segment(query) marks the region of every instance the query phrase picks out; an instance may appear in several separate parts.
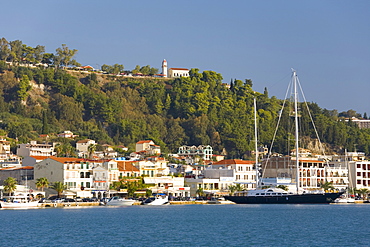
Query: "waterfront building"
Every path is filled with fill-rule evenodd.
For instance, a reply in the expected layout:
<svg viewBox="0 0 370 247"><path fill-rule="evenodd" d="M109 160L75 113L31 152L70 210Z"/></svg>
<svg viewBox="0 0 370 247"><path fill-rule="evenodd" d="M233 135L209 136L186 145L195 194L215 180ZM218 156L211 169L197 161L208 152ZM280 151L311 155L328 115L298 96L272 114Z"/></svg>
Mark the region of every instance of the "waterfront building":
<svg viewBox="0 0 370 247"><path fill-rule="evenodd" d="M229 185L233 185L233 177L211 178L206 178L202 176L195 176L197 177L185 178L185 186L188 186L190 189L190 196L194 197L198 195L197 191L201 189L205 194L215 194L219 195L228 194L227 189Z"/></svg>
<svg viewBox="0 0 370 247"><path fill-rule="evenodd" d="M34 165L34 179L42 178L44 177L48 179L51 184L57 182L61 182L67 186L67 190L74 194L75 196L86 197L90 197L93 189L93 165L91 165L89 161L77 158L68 158L50 157Z"/></svg>
<svg viewBox="0 0 370 247"><path fill-rule="evenodd" d="M7 179L8 177L12 177L16 180L19 185L24 185L34 179L34 168L30 166L18 166L14 167L0 168L0 185L3 185L3 181Z"/></svg>
<svg viewBox="0 0 370 247"><path fill-rule="evenodd" d="M256 172L254 168L255 162L255 161L244 160L236 159L230 159L226 160L222 160L211 165L212 170L220 170L224 169L233 171L232 178L233 176L233 182L242 184L244 188L248 190L249 189L255 188L255 178ZM210 177L211 169L207 168L209 169L204 170L204 173L203 173L206 177ZM226 184L220 188L225 189Z"/></svg>
<svg viewBox="0 0 370 247"><path fill-rule="evenodd" d="M332 182L334 187L339 190L344 190L348 185L348 169L343 162L327 161L306 157L299 160L299 188L311 190L320 189L320 186L326 182ZM293 183L296 183L295 173L296 175L296 161L295 157L287 156L282 157L271 157L268 162L264 161L262 163L263 178L276 178L289 180Z"/></svg>
<svg viewBox="0 0 370 247"><path fill-rule="evenodd" d="M151 177L157 177L168 176L170 173L170 168L167 166L168 162L166 159L160 157L155 156L149 157L148 157L144 160L137 161L132 164L137 167L140 171L140 174L144 176Z"/></svg>
<svg viewBox="0 0 370 247"><path fill-rule="evenodd" d="M172 196L177 197L189 197L190 195L190 188L185 185L185 182L184 177L177 177L166 176L162 177L144 177L144 183L153 186L149 188L154 193L165 193Z"/></svg>
<svg viewBox="0 0 370 247"><path fill-rule="evenodd" d="M93 188L92 193L97 197L105 197L106 194L107 196L107 191L109 191L109 187L110 185L108 171L106 168L101 166L102 165L98 165L92 169L93 181ZM101 195L99 196L99 191Z"/></svg>
<svg viewBox="0 0 370 247"><path fill-rule="evenodd" d="M31 141L30 143L24 144L18 144L17 149L17 155L20 156L24 157L31 156L51 156L55 155L54 148L54 146L49 144L44 143L42 144L38 144L37 141Z"/></svg>

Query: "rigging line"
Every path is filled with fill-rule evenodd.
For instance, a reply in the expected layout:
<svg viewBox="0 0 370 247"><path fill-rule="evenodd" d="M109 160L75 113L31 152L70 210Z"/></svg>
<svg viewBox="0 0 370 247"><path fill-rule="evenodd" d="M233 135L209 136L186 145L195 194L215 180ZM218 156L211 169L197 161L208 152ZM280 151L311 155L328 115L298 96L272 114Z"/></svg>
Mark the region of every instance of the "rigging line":
<svg viewBox="0 0 370 247"><path fill-rule="evenodd" d="M297 81L304 100L305 105L307 109L309 116L315 132L317 139L318 137L319 144L324 156L324 158L326 162L326 164L328 164L328 160L325 158L326 156L325 151L323 147L322 143L318 134L318 132L314 122L313 119L312 115L309 108L302 88L298 78L297 77Z"/></svg>
<svg viewBox="0 0 370 247"><path fill-rule="evenodd" d="M265 165L263 170L262 173L261 177L263 177L266 169L267 167L272 154L272 150L277 133L280 123L282 116L283 111L287 100L287 96L290 89L293 81L291 79L291 81L288 86L286 92L282 106L280 111L279 114L278 120L273 137L269 150Z"/></svg>

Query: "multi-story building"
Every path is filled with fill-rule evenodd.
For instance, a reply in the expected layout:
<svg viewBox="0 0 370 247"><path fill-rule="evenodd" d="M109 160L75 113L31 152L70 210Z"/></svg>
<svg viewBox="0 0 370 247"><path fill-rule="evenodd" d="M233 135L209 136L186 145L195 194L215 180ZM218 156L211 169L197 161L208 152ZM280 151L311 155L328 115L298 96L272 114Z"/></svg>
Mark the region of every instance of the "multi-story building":
<svg viewBox="0 0 370 247"><path fill-rule="evenodd" d="M208 160L212 160L213 152L212 146L208 145L192 146L188 146L184 145L184 146L179 147L178 154L178 156L186 157L187 163L194 163L199 161L199 159Z"/></svg>
<svg viewBox="0 0 370 247"><path fill-rule="evenodd" d="M10 142L5 139L6 138L0 137L0 161L3 161L9 159L12 155L11 151L10 150Z"/></svg>
<svg viewBox="0 0 370 247"><path fill-rule="evenodd" d="M155 144L152 140L143 140L136 143L136 147L135 151L138 153L140 152L144 154L145 155L157 155L161 153L161 151L160 146L156 145Z"/></svg>
<svg viewBox="0 0 370 247"><path fill-rule="evenodd" d="M97 143L94 140L86 139L78 141L77 140L76 147L77 152L78 150L79 156L79 157L83 157L87 155L89 152L89 147L90 145L94 145Z"/></svg>
<svg viewBox="0 0 370 247"><path fill-rule="evenodd" d="M140 170L136 167L133 165L134 161L117 161L118 168L119 172L119 176L120 178L127 177L139 177L140 175Z"/></svg>
<svg viewBox="0 0 370 247"><path fill-rule="evenodd" d="M154 156L153 157L149 157L144 160L133 162L133 165L137 167L140 171L140 174L144 176L151 177L159 177L166 176L170 174L170 168L167 166L168 162L166 159L160 157Z"/></svg>
<svg viewBox="0 0 370 247"><path fill-rule="evenodd" d="M24 157L31 156L51 156L55 155L54 149L53 145L48 144L44 143L43 144L39 144L35 141L31 141L30 143L24 144L18 144L17 149L17 155L20 156Z"/></svg>
<svg viewBox="0 0 370 247"><path fill-rule="evenodd" d="M91 192L93 189L93 166L87 161L82 159L74 158L66 158L50 157L34 165L34 177L36 181L39 178L46 177L50 183L61 182L67 186L67 190L74 192L76 196L87 197L91 196Z"/></svg>
<svg viewBox="0 0 370 247"><path fill-rule="evenodd" d="M332 182L335 188L341 190L345 189L348 185L348 168L343 164L333 161L328 162L314 158L305 157L299 160L299 184L300 188L312 190L320 188L321 184L328 182ZM272 157L268 162L264 161L262 164L263 178L276 178L290 180L293 184L296 183L296 157L286 156L284 157Z"/></svg>

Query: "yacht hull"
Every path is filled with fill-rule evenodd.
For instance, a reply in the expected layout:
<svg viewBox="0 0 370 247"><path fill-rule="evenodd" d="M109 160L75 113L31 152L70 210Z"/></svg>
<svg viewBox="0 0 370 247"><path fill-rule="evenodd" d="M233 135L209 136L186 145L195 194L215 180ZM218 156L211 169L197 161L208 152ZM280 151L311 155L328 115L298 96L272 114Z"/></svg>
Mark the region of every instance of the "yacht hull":
<svg viewBox="0 0 370 247"><path fill-rule="evenodd" d="M338 193L333 193L311 194L295 194L267 196L224 196L226 200L232 201L237 204L324 204L333 203L335 199L339 198L344 192L340 192Z"/></svg>
<svg viewBox="0 0 370 247"><path fill-rule="evenodd" d="M7 209L20 209L37 208L38 206L38 201L34 201L34 202L0 202L0 208Z"/></svg>

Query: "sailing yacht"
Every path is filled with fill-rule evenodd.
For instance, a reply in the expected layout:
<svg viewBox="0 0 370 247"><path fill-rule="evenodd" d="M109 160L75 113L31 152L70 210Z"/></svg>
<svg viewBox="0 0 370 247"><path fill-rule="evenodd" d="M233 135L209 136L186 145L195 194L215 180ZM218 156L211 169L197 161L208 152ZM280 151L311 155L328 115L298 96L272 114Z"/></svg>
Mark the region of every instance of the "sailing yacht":
<svg viewBox="0 0 370 247"><path fill-rule="evenodd" d="M254 100L255 124L255 133L256 155L256 189L248 191L242 195L234 196L224 196L226 200L228 200L238 204L291 204L322 203L332 203L345 192L333 192L329 193L321 191L310 191L302 190L299 183L300 163L299 145L298 140L299 135L298 130L298 109L297 78L296 71L293 69L292 77L292 81L294 89L294 109L295 131L295 149L296 155L295 162L296 176L295 180L296 186L296 190L292 191L286 191L280 188L272 188L260 189L261 185L261 181L259 171L258 157L257 140L256 104Z"/></svg>

